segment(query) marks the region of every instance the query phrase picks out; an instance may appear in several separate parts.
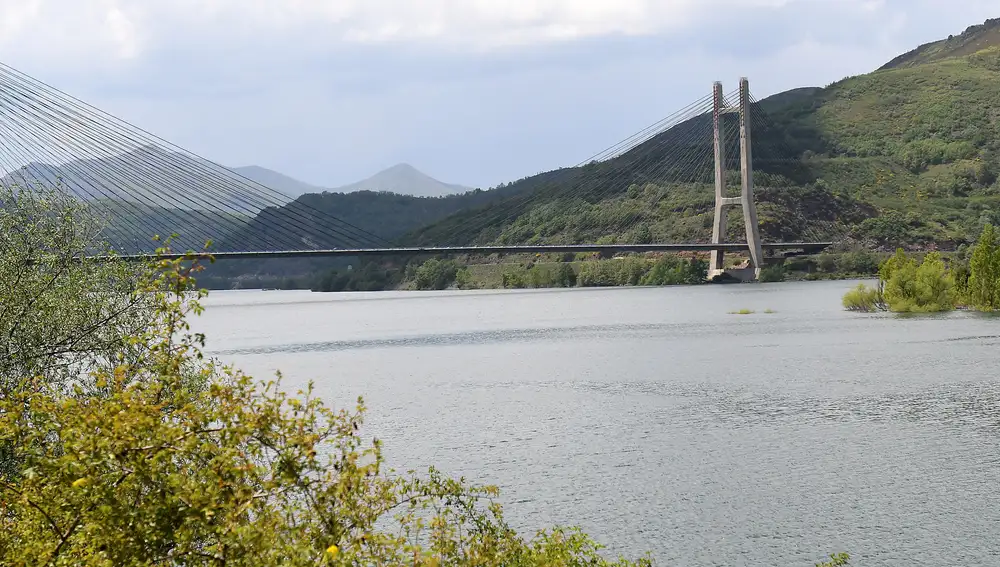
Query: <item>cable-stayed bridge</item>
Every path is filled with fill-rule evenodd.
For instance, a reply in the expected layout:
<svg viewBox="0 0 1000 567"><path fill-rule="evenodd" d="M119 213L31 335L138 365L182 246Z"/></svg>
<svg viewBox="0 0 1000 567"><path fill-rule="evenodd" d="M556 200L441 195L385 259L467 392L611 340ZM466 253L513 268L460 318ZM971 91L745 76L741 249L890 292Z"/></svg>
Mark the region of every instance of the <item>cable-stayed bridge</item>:
<svg viewBox="0 0 1000 567"><path fill-rule="evenodd" d="M717 83L713 92L576 166L550 172L480 197L475 206L415 232L391 236L371 227L364 228L306 198L294 199L183 149L8 66L0 65L0 182L11 199L28 190L56 189L82 202L87 212L100 221L107 250L95 250L94 255L144 259L159 245L151 237L175 235L170 245L174 251L208 251L217 258L258 258L567 252L712 252L711 270L718 274L724 268L723 253L747 253L751 277L763 266L765 254L777 251L819 251L839 239L831 223L810 226L797 241L762 241L757 215L755 189L779 192L794 183L794 170L802 164L744 81L729 94ZM670 189L643 200L627 199L652 187L667 187L704 196L704 205L714 211L714 218L688 241L659 243L624 236L643 232L651 210L670 205ZM593 208L580 210L579 223L602 227L592 240L567 241L563 234L517 236L517 232L555 201L572 216L572 207L608 203L595 220ZM732 208L743 214L742 230L727 219Z"/></svg>

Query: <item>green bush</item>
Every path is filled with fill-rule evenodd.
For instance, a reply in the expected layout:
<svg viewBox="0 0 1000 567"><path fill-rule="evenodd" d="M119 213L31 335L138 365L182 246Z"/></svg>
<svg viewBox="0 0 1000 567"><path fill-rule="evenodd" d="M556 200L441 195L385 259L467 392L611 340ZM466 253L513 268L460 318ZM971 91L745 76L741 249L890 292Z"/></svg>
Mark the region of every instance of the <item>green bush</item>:
<svg viewBox="0 0 1000 567"><path fill-rule="evenodd" d="M397 288L403 277L402 270L396 267L382 265L376 262L363 262L357 269L336 269L328 271L313 279L310 289L317 292L368 291L380 291ZM282 289L293 289L287 282Z"/></svg>
<svg viewBox="0 0 1000 567"><path fill-rule="evenodd" d="M868 240L880 246L889 245L896 245L913 240L913 229L905 216L895 212L891 212L884 215L867 219L861 222L855 229L856 236L864 240Z"/></svg>
<svg viewBox="0 0 1000 567"><path fill-rule="evenodd" d="M462 267L457 271L455 279L455 285L460 289L466 290L469 289L475 289L475 286L468 268L466 267Z"/></svg>
<svg viewBox="0 0 1000 567"><path fill-rule="evenodd" d="M417 268L415 272L413 281L415 289L424 290L440 290L445 289L454 282L458 273L458 266L456 262L449 260L430 259Z"/></svg>
<svg viewBox="0 0 1000 567"><path fill-rule="evenodd" d="M636 286L641 282L642 278L650 268L649 263L641 258L629 257L600 260L583 264L578 277L579 286L586 287Z"/></svg>
<svg viewBox="0 0 1000 567"><path fill-rule="evenodd" d="M633 230L629 238L630 243L635 244L649 244L653 242L653 236L647 224L642 224Z"/></svg>
<svg viewBox="0 0 1000 567"><path fill-rule="evenodd" d="M908 312L923 313L949 311L955 308L956 302L954 281L938 252L930 252L925 256L923 262L918 265L916 260L907 256L902 250L898 250L895 256L886 261L880 269L880 277L884 284L884 297L890 311L904 313Z"/></svg>
<svg viewBox="0 0 1000 567"><path fill-rule="evenodd" d="M970 258L967 289L968 301L971 307L984 311L995 311L1000 309L1000 248L997 244L997 237L994 227L988 223L984 228Z"/></svg>
<svg viewBox="0 0 1000 567"><path fill-rule="evenodd" d="M707 262L699 259L685 260L676 256L664 255L658 259L641 279L641 285L652 286L681 285L685 284L692 285L704 283L707 278Z"/></svg>
<svg viewBox="0 0 1000 567"><path fill-rule="evenodd" d="M772 283L785 281L785 271L783 266L777 265L764 268L760 271L758 279L761 283Z"/></svg>
<svg viewBox="0 0 1000 567"><path fill-rule="evenodd" d="M824 252L817 257L817 266L819 270L825 273L833 273L837 271L837 257L830 253Z"/></svg>
<svg viewBox="0 0 1000 567"><path fill-rule="evenodd" d="M877 275L879 267L879 259L877 255L867 250L856 250L842 253L836 260L836 267L837 271L843 274L858 275Z"/></svg>
<svg viewBox="0 0 1000 567"><path fill-rule="evenodd" d="M880 288L866 286L862 283L844 295L842 301L844 307L850 311L865 312L869 313L879 311L883 311L887 309L883 297L882 292Z"/></svg>
<svg viewBox="0 0 1000 567"><path fill-rule="evenodd" d="M546 288L553 287L554 279L549 269L538 265L534 265L529 269L527 271L527 277L528 287L535 288Z"/></svg>
<svg viewBox="0 0 1000 567"><path fill-rule="evenodd" d="M573 268L570 264L562 263L559 267L556 273L555 282L558 287L575 287L577 284L577 275Z"/></svg>
<svg viewBox="0 0 1000 567"><path fill-rule="evenodd" d="M510 270L503 272L501 276L502 287L506 289L520 289L527 288L528 284L523 273Z"/></svg>

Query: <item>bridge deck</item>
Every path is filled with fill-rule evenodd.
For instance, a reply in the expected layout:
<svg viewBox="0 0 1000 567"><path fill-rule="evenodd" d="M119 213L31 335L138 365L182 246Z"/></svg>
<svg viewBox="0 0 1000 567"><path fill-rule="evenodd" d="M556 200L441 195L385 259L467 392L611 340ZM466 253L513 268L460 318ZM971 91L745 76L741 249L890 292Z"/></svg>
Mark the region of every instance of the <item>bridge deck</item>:
<svg viewBox="0 0 1000 567"><path fill-rule="evenodd" d="M472 246L434 247L371 248L365 249L331 249L327 250L224 252L200 254L194 254L200 257L212 256L217 259L292 258L375 256L397 256L459 254L487 255L492 254L592 252L616 253L621 252L668 252L721 250L727 252L739 252L749 250L746 243L685 243L683 244L620 244L598 245L594 244L552 245ZM830 242L798 242L796 243L763 243L762 248L766 250L801 250L805 252L818 252L832 245ZM123 260L142 260L150 258L150 255L122 255ZM164 258L182 258L189 255L177 253L165 255Z"/></svg>

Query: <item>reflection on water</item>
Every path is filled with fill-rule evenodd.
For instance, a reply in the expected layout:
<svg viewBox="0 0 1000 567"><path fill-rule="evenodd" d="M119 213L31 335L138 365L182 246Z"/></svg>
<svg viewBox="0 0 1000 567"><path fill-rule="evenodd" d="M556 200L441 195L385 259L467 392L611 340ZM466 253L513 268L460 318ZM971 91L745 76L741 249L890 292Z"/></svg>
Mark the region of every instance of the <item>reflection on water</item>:
<svg viewBox="0 0 1000 567"><path fill-rule="evenodd" d="M213 294L197 327L208 334L210 352L262 378L280 368L290 389L315 379L318 392L340 407L363 394L370 408L367 431L384 439L389 462L404 469L437 464L450 473L501 485L510 519L525 531L552 524L579 524L617 553L637 554L650 549L662 565L809 565L832 551L849 550L859 565L1000 565L1000 427L1000 365L996 361L1000 319L967 314L911 318L843 313L838 298L853 282L650 289L352 294L321 295L297 292L232 292ZM756 310L756 316L727 315L738 309Z"/></svg>

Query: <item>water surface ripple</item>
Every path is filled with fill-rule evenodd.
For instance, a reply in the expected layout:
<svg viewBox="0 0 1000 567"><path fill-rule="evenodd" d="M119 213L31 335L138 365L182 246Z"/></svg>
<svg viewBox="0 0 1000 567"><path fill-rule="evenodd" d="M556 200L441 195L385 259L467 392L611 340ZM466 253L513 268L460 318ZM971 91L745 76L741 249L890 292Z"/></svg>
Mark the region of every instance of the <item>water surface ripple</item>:
<svg viewBox="0 0 1000 567"><path fill-rule="evenodd" d="M616 553L652 552L658 566L810 565L832 551L850 551L857 565L1000 566L1000 404L1000 319L964 313L923 318L848 314L839 309L839 298L852 282L651 289L343 294L244 291L213 294L195 328L209 336L209 352L264 379L280 368L289 390L311 381L330 403L343 407L362 394L371 409L365 432L382 437L390 464L403 468L437 465L450 473L501 486L510 520L524 531L554 524L580 525ZM751 316L728 315L741 308L758 311Z"/></svg>

